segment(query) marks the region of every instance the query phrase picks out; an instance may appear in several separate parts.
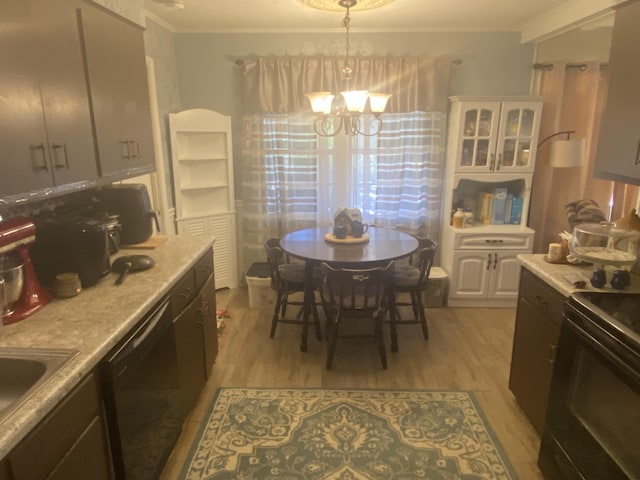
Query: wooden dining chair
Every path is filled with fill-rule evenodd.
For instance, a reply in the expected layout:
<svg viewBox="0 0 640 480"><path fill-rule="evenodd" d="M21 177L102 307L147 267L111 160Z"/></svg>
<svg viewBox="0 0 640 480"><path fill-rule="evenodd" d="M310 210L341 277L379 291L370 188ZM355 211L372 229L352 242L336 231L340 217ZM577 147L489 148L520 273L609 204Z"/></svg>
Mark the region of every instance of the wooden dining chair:
<svg viewBox="0 0 640 480"><path fill-rule="evenodd" d="M325 263L321 267L324 277L321 296L327 321L328 351L326 364L327 370L332 368L338 338L355 338L374 339L377 343L383 368L387 369L387 361L383 330L383 324L387 311L388 291L390 287L393 270L393 262L389 262L388 266L368 269L336 269ZM339 330L348 319L364 319L372 319L373 325L373 334L354 333L341 335Z"/></svg>
<svg viewBox="0 0 640 480"><path fill-rule="evenodd" d="M305 264L290 263L285 253L280 246L279 238L269 238L264 244L271 280L271 288L276 292L276 302L274 308L271 325L270 336L274 338L278 323L303 325L303 314L304 300L290 300L289 296L296 293L304 294L305 288ZM311 307L317 340L321 341L321 327L317 307L315 303ZM294 318L287 318L287 306L294 306L301 307Z"/></svg>
<svg viewBox="0 0 640 480"><path fill-rule="evenodd" d="M427 239L423 239L418 253L409 265L405 265L396 269L392 278L392 288L390 294L390 316L391 330L392 352L398 351L396 326L406 324L421 324L425 341L429 339L428 327L423 300L423 293L426 289L428 280L437 249L437 243ZM413 318L402 318L399 308L408 306L412 307ZM401 300L403 295L409 295L409 301Z"/></svg>

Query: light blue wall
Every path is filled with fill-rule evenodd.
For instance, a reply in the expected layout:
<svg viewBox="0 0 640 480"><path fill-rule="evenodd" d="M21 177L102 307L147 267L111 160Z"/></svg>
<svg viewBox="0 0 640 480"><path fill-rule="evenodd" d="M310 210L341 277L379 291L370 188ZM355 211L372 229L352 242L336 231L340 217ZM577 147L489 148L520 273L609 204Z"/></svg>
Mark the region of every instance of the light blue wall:
<svg viewBox="0 0 640 480"><path fill-rule="evenodd" d="M344 34L176 34L176 47L181 100L183 108L210 108L235 117L242 113L242 69L233 63L235 59L252 56L287 55L342 55L344 51ZM462 60L463 64L453 69L451 95L525 95L529 93L534 53L533 45L520 45L519 33L399 33L359 34L351 34L351 53L366 55L434 55L447 54Z"/></svg>
<svg viewBox="0 0 640 480"><path fill-rule="evenodd" d="M238 166L240 127L242 113L242 68L235 64L235 59L256 56L285 55L321 55L340 56L344 54L345 38L343 33L275 34L176 34L176 51L181 103L182 109L197 108L208 108L232 116L235 159ZM351 33L351 53L355 55L449 55L462 60L462 64L453 68L452 73L450 95L526 95L530 93L534 49L533 45L521 45L519 33ZM236 184L241 172L236 167Z"/></svg>

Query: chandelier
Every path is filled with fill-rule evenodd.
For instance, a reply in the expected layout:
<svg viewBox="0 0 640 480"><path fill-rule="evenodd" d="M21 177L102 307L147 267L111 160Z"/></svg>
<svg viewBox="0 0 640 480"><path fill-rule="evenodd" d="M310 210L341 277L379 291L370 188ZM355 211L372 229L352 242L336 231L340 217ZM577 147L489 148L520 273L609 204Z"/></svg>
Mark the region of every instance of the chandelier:
<svg viewBox="0 0 640 480"><path fill-rule="evenodd" d="M350 44L349 40L350 24L350 9L357 4L357 0L340 0L336 3L347 10L342 23L346 31L345 52L342 71L346 89L338 94L324 91L307 93L306 96L310 102L312 111L317 115L314 124L314 130L319 136L328 137L336 136L341 130L348 135L359 135L374 136L382 130L382 120L380 116L385 110L390 94L370 92L366 90L349 90L349 84L353 70L349 63L349 54ZM370 123L370 129L366 131L361 123L361 113L371 113L374 117L367 117Z"/></svg>

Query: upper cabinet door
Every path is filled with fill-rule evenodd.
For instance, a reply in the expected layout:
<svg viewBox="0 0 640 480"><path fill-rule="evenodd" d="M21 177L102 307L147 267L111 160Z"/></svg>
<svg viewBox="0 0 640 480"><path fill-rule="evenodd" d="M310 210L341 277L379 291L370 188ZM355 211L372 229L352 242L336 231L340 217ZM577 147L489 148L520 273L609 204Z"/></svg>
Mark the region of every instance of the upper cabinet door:
<svg viewBox="0 0 640 480"><path fill-rule="evenodd" d="M530 173L534 172L534 160L536 155L542 104L537 102L503 102L501 110L499 135L497 140L496 163L493 171L505 173L517 172Z"/></svg>
<svg viewBox="0 0 640 480"><path fill-rule="evenodd" d="M98 149L100 176L116 179L153 171L155 166L143 33L140 27L98 6L88 3L83 3L80 13L86 57L87 71Z"/></svg>
<svg viewBox="0 0 640 480"><path fill-rule="evenodd" d="M499 128L500 102L465 102L461 108L458 136L456 171L463 172L488 173L495 167L495 156L496 140Z"/></svg>
<svg viewBox="0 0 640 480"><path fill-rule="evenodd" d="M49 187L54 183L49 160L46 132L36 66L39 45L31 27L31 4L23 0L1 0L0 5L0 161L2 165L2 172L0 176L0 198L7 196Z"/></svg>
<svg viewBox="0 0 640 480"><path fill-rule="evenodd" d="M640 34L637 27L640 22L640 2L634 2L616 11L609 61L609 83L606 103L601 125L595 162L594 175L599 178L640 185L640 88L640 59L637 51L640 44Z"/></svg>
<svg viewBox="0 0 640 480"><path fill-rule="evenodd" d="M62 185L95 180L97 176L95 146L91 122L88 96L77 15L78 2L67 0L31 0L33 7L33 31L38 33L39 42L37 62L39 81L46 125L50 159L55 185Z"/></svg>
<svg viewBox="0 0 640 480"><path fill-rule="evenodd" d="M455 172L459 174L502 173L532 173L534 169L542 106L541 102L532 100L520 99L511 101L488 101L465 100L453 104L452 117L458 123L457 132L449 132L450 136L449 148L453 148L456 153Z"/></svg>

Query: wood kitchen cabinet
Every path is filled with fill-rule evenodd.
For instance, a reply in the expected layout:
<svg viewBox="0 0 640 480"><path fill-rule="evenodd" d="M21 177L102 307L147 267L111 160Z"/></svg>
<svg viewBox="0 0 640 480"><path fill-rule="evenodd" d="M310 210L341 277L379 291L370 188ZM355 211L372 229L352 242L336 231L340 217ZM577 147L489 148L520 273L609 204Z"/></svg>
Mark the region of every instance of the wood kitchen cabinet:
<svg viewBox="0 0 640 480"><path fill-rule="evenodd" d="M512 226L487 226L464 229L457 229L447 226L443 236L443 244L448 246L448 250L442 254L442 265L450 276L450 282L448 302L449 306L486 306L501 307L515 305L517 297L521 266L517 259L518 254L530 253L534 230Z"/></svg>
<svg viewBox="0 0 640 480"><path fill-rule="evenodd" d="M180 388L181 408L184 419L193 408L206 381L218 351L214 274L213 267L213 253L210 249L180 280L171 293L170 302L174 318L174 331L176 348L178 359L178 373Z"/></svg>
<svg viewBox="0 0 640 480"><path fill-rule="evenodd" d="M516 256L521 253L530 253L526 251L513 251L479 250L477 251L460 251L454 253L453 268L453 279L451 283L451 290L450 297L463 300L479 299L512 300L518 296L518 282L520 274L520 265Z"/></svg>
<svg viewBox="0 0 640 480"><path fill-rule="evenodd" d="M154 171L155 164L143 34L141 27L91 2L83 1L80 11L83 43L86 57L86 68L99 162L99 173L101 177L115 180Z"/></svg>
<svg viewBox="0 0 640 480"><path fill-rule="evenodd" d="M3 173L0 177L0 198L64 185L89 186L97 177L96 162L81 44L75 7L80 4L70 0L3 0L0 4L0 19L12 28L0 28L0 156L3 160Z"/></svg>
<svg viewBox="0 0 640 480"><path fill-rule="evenodd" d="M562 310L565 297L537 277L528 270L523 268L521 277L513 345L509 386L521 407L537 430L542 432L552 374L562 318Z"/></svg>
<svg viewBox="0 0 640 480"><path fill-rule="evenodd" d="M637 53L637 49L640 42L640 34L637 27L640 22L640 2L632 2L616 11L609 60L609 80L607 97L599 134L594 171L594 176L605 179L640 185L640 91L637 87L640 83L640 60Z"/></svg>
<svg viewBox="0 0 640 480"><path fill-rule="evenodd" d="M101 397L95 375L91 373L9 454L6 460L11 474L7 478L15 480L62 480L75 479L110 480L114 478L110 451L108 444Z"/></svg>

